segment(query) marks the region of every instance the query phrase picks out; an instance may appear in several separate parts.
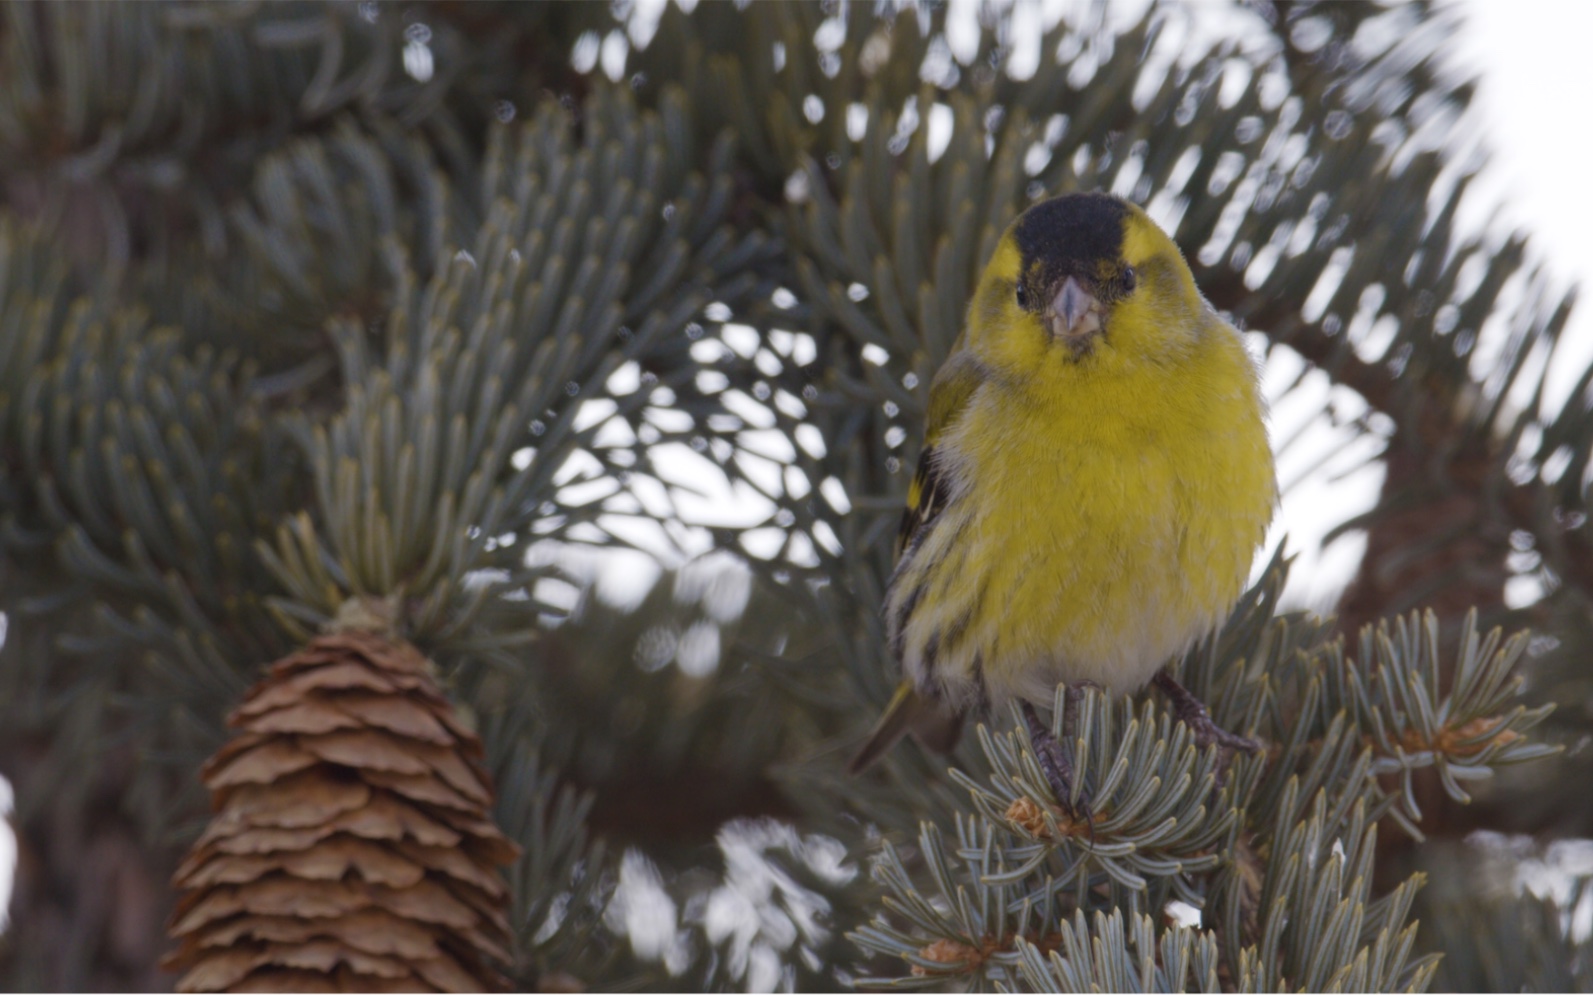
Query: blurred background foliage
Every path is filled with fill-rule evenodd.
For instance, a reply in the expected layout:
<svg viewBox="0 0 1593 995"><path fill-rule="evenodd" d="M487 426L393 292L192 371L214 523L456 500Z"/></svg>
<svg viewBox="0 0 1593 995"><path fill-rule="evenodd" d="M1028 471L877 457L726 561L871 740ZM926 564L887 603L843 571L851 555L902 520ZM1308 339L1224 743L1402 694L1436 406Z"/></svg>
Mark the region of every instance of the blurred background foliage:
<svg viewBox="0 0 1593 995"><path fill-rule="evenodd" d="M16 786L23 864L0 969L8 988L159 989L168 874L207 814L195 773L245 687L356 594L400 595L407 627L487 740L503 829L527 850L514 871L517 982L526 987L831 988L869 977L975 985L1140 984L1107 957L1089 975L1048 975L1081 935L1159 955L1162 985L1304 983L1487 990L1589 988L1586 865L1561 843L1593 834L1589 735L1593 646L1593 372L1560 361L1572 297L1519 233L1463 229L1456 220L1480 157L1469 80L1444 58L1461 14L1453 7L1273 1L1212 8L1153 7L1128 22L1094 8L918 4L9 3L0 8L0 767ZM1315 585L1309 544L1285 589L1277 562L1193 677L1229 714L1283 733L1301 715L1296 786L1241 764L1221 797L1286 829L1254 845L1276 864L1327 853L1367 872L1276 892L1365 912L1365 942L1408 944L1355 975L1238 973L1241 931L1268 942L1237 864L1128 862L1092 879L1055 839L1036 851L1078 901L1041 912L1040 943L976 960L929 942L938 927L1005 932L958 906L957 875L985 897L1013 840L990 835L1011 798L909 746L868 779L844 778L843 761L895 681L877 614L931 376L956 336L969 289L1002 227L1031 200L1099 187L1139 201L1177 237L1205 293L1264 354L1288 520L1361 554L1347 585ZM1393 713L1435 742L1420 716L1504 716L1485 684L1513 664L1524 677L1524 706L1560 705L1532 735L1567 752L1484 781L1501 751L1409 758ZM1133 715L1103 702L1089 742L1205 784L1193 750L1149 758L1132 740ZM1022 782L1017 745L968 735L954 762ZM1335 680L1374 665L1431 683L1426 706ZM1211 932L1161 926L1162 903L1205 897ZM1432 616L1381 644L1361 627L1428 606ZM1494 656L1474 636L1496 625L1535 633ZM1312 502L1330 477L1361 481L1363 501ZM1277 688L1260 688L1239 659L1272 661ZM1295 934L1263 949L1293 966Z"/></svg>

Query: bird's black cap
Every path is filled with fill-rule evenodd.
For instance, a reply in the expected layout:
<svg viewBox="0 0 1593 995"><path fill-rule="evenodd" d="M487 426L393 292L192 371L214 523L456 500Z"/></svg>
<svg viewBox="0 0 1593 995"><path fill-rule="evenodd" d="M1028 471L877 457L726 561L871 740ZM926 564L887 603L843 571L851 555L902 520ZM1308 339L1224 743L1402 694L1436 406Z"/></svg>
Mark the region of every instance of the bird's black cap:
<svg viewBox="0 0 1593 995"><path fill-rule="evenodd" d="M1103 261L1116 261L1121 253L1128 208L1124 201L1109 194L1094 192L1070 194L1044 201L1029 208L1018 219L1014 232L1016 243L1027 268L1037 263L1049 271L1061 270L1080 275L1093 275Z"/></svg>
<svg viewBox="0 0 1593 995"><path fill-rule="evenodd" d="M1014 224L1013 234L1022 259L1017 292L1019 306L1035 313L1041 313L1068 277L1076 277L1103 304L1110 304L1124 297L1133 287L1120 260L1129 210L1126 202L1112 195L1100 193L1080 193L1061 196L1029 207Z"/></svg>

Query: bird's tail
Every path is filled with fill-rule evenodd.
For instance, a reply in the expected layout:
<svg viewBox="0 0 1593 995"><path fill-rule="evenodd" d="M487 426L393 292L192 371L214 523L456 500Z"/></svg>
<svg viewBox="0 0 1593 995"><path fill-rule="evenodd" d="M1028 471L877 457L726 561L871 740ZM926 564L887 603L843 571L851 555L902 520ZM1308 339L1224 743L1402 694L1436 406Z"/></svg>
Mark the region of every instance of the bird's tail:
<svg viewBox="0 0 1593 995"><path fill-rule="evenodd" d="M849 771L854 774L864 771L874 763L909 731L929 748L944 753L954 748L960 735L962 716L917 693L910 681L902 681L867 740L849 764Z"/></svg>

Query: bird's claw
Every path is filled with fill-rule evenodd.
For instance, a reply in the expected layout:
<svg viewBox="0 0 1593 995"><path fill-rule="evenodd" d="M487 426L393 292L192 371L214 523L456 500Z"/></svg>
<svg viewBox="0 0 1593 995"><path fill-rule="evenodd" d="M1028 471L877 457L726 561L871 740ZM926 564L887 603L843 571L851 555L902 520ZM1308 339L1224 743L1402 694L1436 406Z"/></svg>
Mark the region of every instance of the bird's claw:
<svg viewBox="0 0 1593 995"><path fill-rule="evenodd" d="M1260 752L1262 744L1253 739L1232 733L1218 726L1211 718L1203 703L1166 672L1157 673L1154 681L1172 701L1178 719L1189 727L1199 748L1204 749L1213 744L1226 749L1251 753Z"/></svg>
<svg viewBox="0 0 1593 995"><path fill-rule="evenodd" d="M1072 800L1075 774L1065 749L1041 720L1031 705L1025 702L1022 707L1036 759L1061 808L1073 821L1093 823L1087 797L1081 791L1077 800Z"/></svg>
<svg viewBox="0 0 1593 995"><path fill-rule="evenodd" d="M1192 718L1180 716L1183 721L1190 726L1194 734L1197 746L1203 750L1213 744L1225 749L1253 753L1259 752L1262 748L1262 744L1253 739L1232 733L1218 726L1207 715L1203 714Z"/></svg>

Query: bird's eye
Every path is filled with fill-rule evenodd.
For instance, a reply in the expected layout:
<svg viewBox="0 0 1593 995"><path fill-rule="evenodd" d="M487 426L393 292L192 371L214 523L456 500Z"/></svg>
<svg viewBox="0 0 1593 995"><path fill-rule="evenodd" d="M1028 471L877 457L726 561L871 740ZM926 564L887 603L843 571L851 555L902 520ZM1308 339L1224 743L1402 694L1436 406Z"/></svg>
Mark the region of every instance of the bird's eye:
<svg viewBox="0 0 1593 995"><path fill-rule="evenodd" d="M1024 284L1020 283L1016 285L1015 298L1017 306L1021 309L1028 310L1028 297Z"/></svg>
<svg viewBox="0 0 1593 995"><path fill-rule="evenodd" d="M1123 287L1125 292L1132 292L1137 284L1137 273L1133 267L1125 267L1121 279Z"/></svg>

